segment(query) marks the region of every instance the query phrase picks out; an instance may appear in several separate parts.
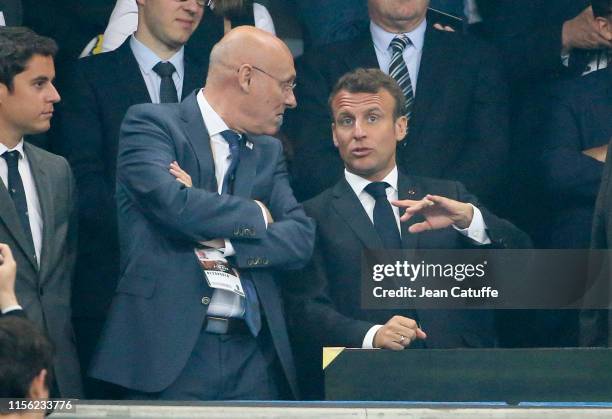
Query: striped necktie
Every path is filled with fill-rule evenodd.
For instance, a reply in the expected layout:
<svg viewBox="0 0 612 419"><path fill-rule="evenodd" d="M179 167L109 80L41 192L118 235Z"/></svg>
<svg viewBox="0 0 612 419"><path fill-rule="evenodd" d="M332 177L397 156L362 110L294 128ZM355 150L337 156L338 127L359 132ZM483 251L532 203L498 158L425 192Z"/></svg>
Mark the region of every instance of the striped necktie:
<svg viewBox="0 0 612 419"><path fill-rule="evenodd" d="M389 75L396 80L404 94L406 99L406 115L408 119L411 116L414 99L414 95L411 81L407 66L403 58L403 50L410 44L412 44L409 38L404 35L395 37L391 42L390 47L392 51L392 56L389 68Z"/></svg>

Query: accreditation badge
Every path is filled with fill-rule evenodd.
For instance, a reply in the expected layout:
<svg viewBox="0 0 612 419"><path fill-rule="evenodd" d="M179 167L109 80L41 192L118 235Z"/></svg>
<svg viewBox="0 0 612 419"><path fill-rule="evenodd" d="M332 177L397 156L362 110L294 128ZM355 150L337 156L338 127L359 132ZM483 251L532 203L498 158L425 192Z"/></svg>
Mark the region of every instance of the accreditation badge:
<svg viewBox="0 0 612 419"><path fill-rule="evenodd" d="M242 297L246 297L240 280L235 270L224 260L216 259L211 259L207 257L203 249L193 249L203 270L204 276L208 286L215 289L220 289L232 292Z"/></svg>

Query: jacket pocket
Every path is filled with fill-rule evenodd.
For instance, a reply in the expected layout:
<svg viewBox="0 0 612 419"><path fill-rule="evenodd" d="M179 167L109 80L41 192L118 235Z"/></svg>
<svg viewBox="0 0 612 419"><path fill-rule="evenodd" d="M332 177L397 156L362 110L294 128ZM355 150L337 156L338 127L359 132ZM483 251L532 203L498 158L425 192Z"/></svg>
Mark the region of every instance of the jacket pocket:
<svg viewBox="0 0 612 419"><path fill-rule="evenodd" d="M123 276L120 281L117 288L117 292L147 298L151 298L154 292L158 278L153 277L133 276Z"/></svg>

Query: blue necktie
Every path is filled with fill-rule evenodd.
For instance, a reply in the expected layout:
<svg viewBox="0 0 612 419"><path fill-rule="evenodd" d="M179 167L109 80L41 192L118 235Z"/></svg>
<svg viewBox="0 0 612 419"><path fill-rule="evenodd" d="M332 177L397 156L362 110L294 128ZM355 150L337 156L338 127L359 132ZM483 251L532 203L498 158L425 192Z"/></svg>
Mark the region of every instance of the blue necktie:
<svg viewBox="0 0 612 419"><path fill-rule="evenodd" d="M257 336L261 328L261 318L259 300L253 282L244 276L240 278L245 294L246 303L245 306L245 321L253 336ZM230 150L231 161L223 180L222 193L227 194L232 194L235 175L240 158L240 142L241 136L233 130L226 130L220 133L227 142Z"/></svg>
<svg viewBox="0 0 612 419"><path fill-rule="evenodd" d="M226 130L220 133L228 144L231 158L231 162L227 170L223 180L222 193L229 194L233 194L233 184L237 168L240 158L240 140L241 138L239 134L232 130Z"/></svg>
<svg viewBox="0 0 612 419"><path fill-rule="evenodd" d="M36 259L29 218L26 196L21 177L18 170L18 163L20 156L19 151L7 151L2 154L2 158L6 160L8 171L8 192L12 199L27 241L30 247L29 251L34 255L34 259Z"/></svg>
<svg viewBox="0 0 612 419"><path fill-rule="evenodd" d="M390 185L385 182L372 182L363 189L375 199L375 205L373 213L373 220L374 226L380 237L385 248L390 249L401 249L401 239L393 210L387 198L386 190Z"/></svg>

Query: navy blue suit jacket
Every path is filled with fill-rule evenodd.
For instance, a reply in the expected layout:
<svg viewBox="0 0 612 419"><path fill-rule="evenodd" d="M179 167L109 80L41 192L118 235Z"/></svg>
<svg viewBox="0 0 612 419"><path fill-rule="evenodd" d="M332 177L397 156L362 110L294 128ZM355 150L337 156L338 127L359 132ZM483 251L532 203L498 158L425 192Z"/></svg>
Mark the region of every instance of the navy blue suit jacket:
<svg viewBox="0 0 612 419"><path fill-rule="evenodd" d="M242 146L233 195L218 195L210 142L194 93L181 104L156 105L146 104L134 106L129 110L121 129L117 171L117 198L121 253L121 276L98 352L93 362L92 376L136 390L148 392L161 391L174 381L187 362L202 328L212 290L207 287L193 250L196 243L215 238L230 238L236 252L233 262L243 275L253 279L280 362L293 392L297 394L294 366L287 333L280 294L278 270L300 268L310 259L314 240L314 222L306 216L290 189L280 141L268 136L249 137L253 147ZM173 159L192 176L193 188L186 188L169 173L168 168ZM267 206L275 221L266 228L261 209L253 200L259 200Z"/></svg>

